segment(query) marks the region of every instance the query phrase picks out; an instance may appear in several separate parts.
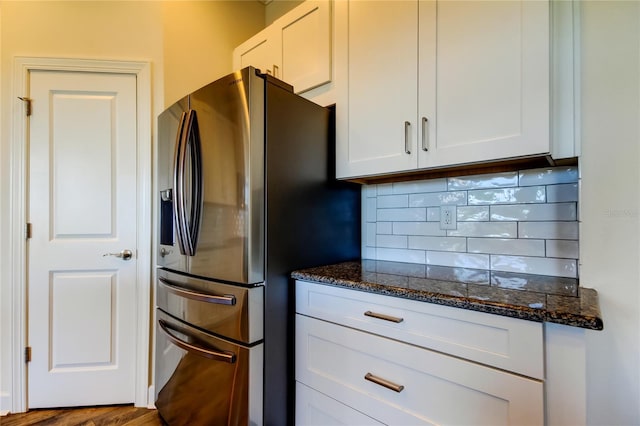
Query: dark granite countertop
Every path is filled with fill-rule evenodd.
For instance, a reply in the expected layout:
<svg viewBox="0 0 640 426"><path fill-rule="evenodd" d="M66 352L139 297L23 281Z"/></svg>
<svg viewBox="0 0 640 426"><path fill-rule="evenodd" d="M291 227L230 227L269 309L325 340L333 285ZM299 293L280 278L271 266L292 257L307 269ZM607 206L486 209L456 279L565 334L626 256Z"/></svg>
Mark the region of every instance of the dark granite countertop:
<svg viewBox="0 0 640 426"><path fill-rule="evenodd" d="M576 279L439 266L371 260L361 260L300 270L292 273L293 278L364 291L494 314L539 322L550 322L601 331L603 326L596 290L581 287Z"/></svg>

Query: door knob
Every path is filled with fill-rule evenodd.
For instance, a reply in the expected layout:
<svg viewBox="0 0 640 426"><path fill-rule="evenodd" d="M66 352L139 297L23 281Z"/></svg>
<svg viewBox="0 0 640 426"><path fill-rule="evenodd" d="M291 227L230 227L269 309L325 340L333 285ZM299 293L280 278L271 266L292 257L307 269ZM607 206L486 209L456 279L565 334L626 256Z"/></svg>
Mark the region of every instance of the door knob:
<svg viewBox="0 0 640 426"><path fill-rule="evenodd" d="M112 256L120 258L126 261L131 259L133 257L133 253L130 249L125 249L118 253L106 253L102 256L104 257L108 256Z"/></svg>

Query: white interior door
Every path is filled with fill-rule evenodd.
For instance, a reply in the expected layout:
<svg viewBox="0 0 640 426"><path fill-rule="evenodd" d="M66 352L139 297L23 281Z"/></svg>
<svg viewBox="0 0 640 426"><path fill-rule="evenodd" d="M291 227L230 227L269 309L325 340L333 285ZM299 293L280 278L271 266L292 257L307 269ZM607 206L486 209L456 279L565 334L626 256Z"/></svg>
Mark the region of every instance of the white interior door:
<svg viewBox="0 0 640 426"><path fill-rule="evenodd" d="M29 148L29 191L28 220L32 225L32 236L28 244L28 343L32 350L32 359L28 367L28 408L129 403L134 402L135 384L136 298L136 187L136 76L131 74L49 71L31 71L29 82L33 111L30 121ZM131 260L108 254L132 250Z"/></svg>

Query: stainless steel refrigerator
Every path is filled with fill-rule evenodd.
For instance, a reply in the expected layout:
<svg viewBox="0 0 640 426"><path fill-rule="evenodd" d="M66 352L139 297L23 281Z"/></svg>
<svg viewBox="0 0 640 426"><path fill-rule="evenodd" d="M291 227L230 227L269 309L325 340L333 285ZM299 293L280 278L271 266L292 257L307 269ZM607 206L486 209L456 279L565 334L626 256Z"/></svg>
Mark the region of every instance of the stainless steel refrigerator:
<svg viewBox="0 0 640 426"><path fill-rule="evenodd" d="M288 275L295 269L355 259L360 257L360 188L334 179L334 114L331 108L321 107L293 93L292 87L249 67L222 78L186 96L158 116L158 150L159 222L157 239L158 277L156 285L156 354L155 375L156 405L162 418L171 425L263 424L268 425L293 424L294 412L293 302L294 286Z"/></svg>

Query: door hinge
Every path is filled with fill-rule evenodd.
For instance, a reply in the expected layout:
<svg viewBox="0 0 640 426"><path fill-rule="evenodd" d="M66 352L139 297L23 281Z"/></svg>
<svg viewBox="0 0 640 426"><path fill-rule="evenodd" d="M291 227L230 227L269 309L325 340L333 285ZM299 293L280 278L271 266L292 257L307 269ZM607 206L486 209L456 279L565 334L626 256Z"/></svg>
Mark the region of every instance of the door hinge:
<svg viewBox="0 0 640 426"><path fill-rule="evenodd" d="M31 362L31 356L32 352L31 347L27 346L26 348L25 346L25 355L24 353L25 359L25 363Z"/></svg>
<svg viewBox="0 0 640 426"><path fill-rule="evenodd" d="M25 230L25 237L26 239L30 239L32 236L32 224L30 223L26 223Z"/></svg>
<svg viewBox="0 0 640 426"><path fill-rule="evenodd" d="M25 104L25 109L26 115L27 117L31 115L32 113L32 99L27 97L18 97L18 99L22 100Z"/></svg>

